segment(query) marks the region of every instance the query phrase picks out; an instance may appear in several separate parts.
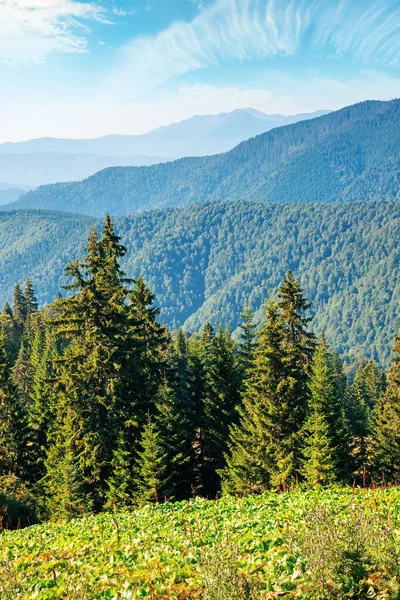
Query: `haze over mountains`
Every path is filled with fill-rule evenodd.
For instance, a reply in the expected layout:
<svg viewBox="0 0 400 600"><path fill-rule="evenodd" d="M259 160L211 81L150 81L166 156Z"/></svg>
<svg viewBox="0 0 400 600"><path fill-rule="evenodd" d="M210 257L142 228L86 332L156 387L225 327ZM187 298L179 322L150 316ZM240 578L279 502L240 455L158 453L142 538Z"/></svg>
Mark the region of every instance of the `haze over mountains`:
<svg viewBox="0 0 400 600"><path fill-rule="evenodd" d="M268 115L253 109L240 109L232 112L215 115L198 116L140 135L112 135L94 139L70 139L42 138L16 143L4 143L0 145L0 181L35 187L44 184L81 180L107 167L116 166L141 166L150 165L188 156L199 156L215 154L227 151L246 139L274 128L325 114L330 111L319 111L314 113L289 116L277 115Z"/></svg>
<svg viewBox="0 0 400 600"><path fill-rule="evenodd" d="M326 329L327 337L338 350L350 356L368 356L387 363L390 343L398 325L399 288L397 275L400 257L397 241L400 237L400 100L388 102L368 101L310 120L277 128L242 143L229 152L210 157L193 157L146 167L108 168L83 181L44 186L28 193L0 213L0 300L10 300L14 283L29 276L33 279L41 304L51 301L63 280L63 269L68 258L77 257L93 217L101 219L106 211L117 216L117 229L128 250L124 266L129 276L143 275L155 293L161 309L161 317L172 329L181 325L194 332L207 321L228 323L233 329L237 326L241 308L247 296L257 310L270 291L275 289L286 268L292 268L314 304L316 330Z"/></svg>
<svg viewBox="0 0 400 600"><path fill-rule="evenodd" d="M400 100L388 102L368 101L317 118L278 128L241 143L229 152L209 157L193 157L147 167L108 168L81 182L44 186L24 196L15 203L15 208L38 208L62 210L101 217L107 211L115 215L125 215L142 210L188 205L196 202L210 200L254 200L280 203L373 200L387 200L399 198L400 136Z"/></svg>

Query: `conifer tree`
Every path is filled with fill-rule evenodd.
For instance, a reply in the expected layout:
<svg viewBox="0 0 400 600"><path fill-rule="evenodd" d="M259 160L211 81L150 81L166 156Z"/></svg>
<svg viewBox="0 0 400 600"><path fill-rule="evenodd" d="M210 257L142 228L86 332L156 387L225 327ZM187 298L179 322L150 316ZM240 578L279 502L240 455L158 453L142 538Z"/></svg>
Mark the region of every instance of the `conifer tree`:
<svg viewBox="0 0 400 600"><path fill-rule="evenodd" d="M148 414L147 422L143 428L140 441L140 449L138 450L136 462L135 476L136 491L140 499L146 501L158 501L158 499L163 497L166 485L166 470L167 456L160 435L154 422Z"/></svg>
<svg viewBox="0 0 400 600"><path fill-rule="evenodd" d="M69 519L93 511L92 497L85 484L85 475L82 463L76 459L80 449L76 445L80 432L84 425L72 408L66 401L65 404L59 406L56 424L51 433L51 442L46 459L46 474L42 482L46 490L49 501L48 511L50 516Z"/></svg>
<svg viewBox="0 0 400 600"><path fill-rule="evenodd" d="M3 313L11 318L13 318L13 313L11 307L7 301L4 305L3 309Z"/></svg>
<svg viewBox="0 0 400 600"><path fill-rule="evenodd" d="M117 443L113 453L111 465L111 474L107 481L108 489L106 494L107 500L106 506L109 508L115 508L119 509L132 506L134 498L134 492L133 494L134 484L132 470L132 455L127 446L124 436L125 431L123 429L119 435Z"/></svg>
<svg viewBox="0 0 400 600"><path fill-rule="evenodd" d="M256 347L256 326L254 322L254 315L252 310L248 301L246 301L242 312L240 316L242 320L240 327L238 350L238 361L243 374L243 378L244 380L249 373L253 363Z"/></svg>
<svg viewBox="0 0 400 600"><path fill-rule="evenodd" d="M310 367L315 347L315 337L308 329L312 318L306 315L311 306L303 294L303 290L290 271L287 271L284 279L278 290L277 301L281 326L284 334L282 345L282 352L284 356L285 370L281 375L286 387L286 396L282 403L281 410L276 425L275 468L271 478L274 485L285 485L296 480L298 475L301 459L300 452L301 444L299 435L306 418L309 390L308 385Z"/></svg>
<svg viewBox="0 0 400 600"><path fill-rule="evenodd" d="M19 397L17 387L13 384L11 371L6 351L6 341L4 332L0 330L0 413L1 417L0 422L0 475L14 474L19 477L25 478L29 460L28 455L29 436L28 432L27 419L25 408Z"/></svg>
<svg viewBox="0 0 400 600"><path fill-rule="evenodd" d="M317 406L313 407L305 428L306 442L304 453L305 462L302 471L302 473L310 486L325 486L333 483L336 479L336 464L329 435L329 428L327 420L322 411Z"/></svg>
<svg viewBox="0 0 400 600"><path fill-rule="evenodd" d="M164 448L166 458L164 475L166 483L163 491L167 497L180 500L189 497L191 491L192 441L190 415L187 410L184 400L179 394L179 387L174 386L166 380L160 387L157 398L155 422Z"/></svg>
<svg viewBox="0 0 400 600"><path fill-rule="evenodd" d="M29 422L31 430L32 446L32 454L35 458L34 470L35 472L35 480L38 481L45 475L45 466L46 454L48 447L48 435L53 418L51 401L53 397L54 373L54 363L60 359L56 340L44 332L42 328L37 328L31 351L30 362L32 370L32 380L30 392L29 418Z"/></svg>
<svg viewBox="0 0 400 600"><path fill-rule="evenodd" d="M99 510L104 502L112 457L124 408L123 368L128 358L127 335L128 327L126 305L128 293L125 276L120 267L119 262L126 252L114 230L111 220L107 215L101 238L93 229L88 240L86 255L82 261L69 262L66 272L72 282L67 287L74 295L56 302L56 317L52 323L54 334L67 344L61 360L57 361L56 382L54 392L58 405L62 407L68 403L72 414L67 426L80 425L74 433L74 444L70 452L76 452L77 469L82 475L86 491L86 503L92 498L94 509ZM66 450L63 442L71 432L66 432L58 437L53 435L53 443L60 446L59 451ZM47 462L48 473L55 473L50 464L50 458L59 454L50 447ZM58 425L64 428L65 422Z"/></svg>
<svg viewBox="0 0 400 600"><path fill-rule="evenodd" d="M135 399L135 411L140 425L144 423L149 410L153 411L157 392L162 381L165 367L164 353L167 341L165 328L156 321L160 310L153 306L154 297L141 276L135 282L134 288L129 295L128 318L128 333L130 340L130 373L127 381L128 387L126 394L130 404L132 395Z"/></svg>
<svg viewBox="0 0 400 600"><path fill-rule="evenodd" d="M14 322L21 330L25 323L27 315L27 310L25 297L18 282L16 283L14 288L13 303L13 316Z"/></svg>
<svg viewBox="0 0 400 600"><path fill-rule="evenodd" d="M303 432L304 442L304 452L305 463L303 467L303 474L310 485L326 485L335 480L337 471L335 460L339 449L332 439L336 432L336 425L340 417L338 413L338 405L336 395L335 380L330 357L324 336L317 347L312 361L309 385L310 394L309 403L309 415ZM341 440L335 440L337 444L341 444Z"/></svg>
<svg viewBox="0 0 400 600"><path fill-rule="evenodd" d="M20 397L26 406L28 405L30 398L29 394L30 390L30 375L31 373L30 368L29 355L28 342L25 336L22 336L17 359L12 369L12 375L13 381L17 387Z"/></svg>
<svg viewBox="0 0 400 600"><path fill-rule="evenodd" d="M243 404L239 409L239 423L232 425L230 432L229 451L226 456L227 467L221 472L223 493L241 494L264 490L271 485L271 477L275 472L276 466L277 446L281 440L283 433L280 420L287 415L281 415L291 383L286 378L285 353L281 350L285 334L276 302L270 301L266 307L266 321L260 332L253 365L243 398Z"/></svg>
<svg viewBox="0 0 400 600"><path fill-rule="evenodd" d="M28 278L26 281L24 291L24 298L25 312L26 318L38 310L38 305L37 301L31 280Z"/></svg>
<svg viewBox="0 0 400 600"><path fill-rule="evenodd" d="M379 400L377 408L376 425L374 435L375 442L373 459L375 468L375 472L377 476L383 475L388 482L399 485L400 481L400 332L395 340L392 352L392 360L388 378L388 385L383 397Z"/></svg>
<svg viewBox="0 0 400 600"><path fill-rule="evenodd" d="M219 326L209 353L208 380L207 392L204 397L203 420L203 446L205 457L205 462L203 470L203 493L213 496L220 490L220 478L218 473L225 465L224 453L227 447L230 426L237 421L237 411L240 401L241 374L237 361L235 344L231 336L230 329Z"/></svg>
<svg viewBox="0 0 400 600"><path fill-rule="evenodd" d="M353 475L360 483L363 479L365 473L369 473L373 470L374 454L374 449L375 443L373 437L373 432L375 428L375 411L379 398L375 394L381 395L383 390L383 381L377 384L378 372L374 365L361 361L356 373L353 383L349 409L349 420L351 424L352 434L350 449L351 451Z"/></svg>

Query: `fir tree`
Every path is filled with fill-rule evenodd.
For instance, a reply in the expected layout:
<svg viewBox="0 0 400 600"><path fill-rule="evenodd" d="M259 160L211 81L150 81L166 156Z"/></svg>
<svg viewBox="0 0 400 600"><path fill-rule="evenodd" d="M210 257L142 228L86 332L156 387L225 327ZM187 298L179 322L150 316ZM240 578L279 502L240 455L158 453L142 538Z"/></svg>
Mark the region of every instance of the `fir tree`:
<svg viewBox="0 0 400 600"><path fill-rule="evenodd" d="M285 333L282 327L278 308L275 302L270 301L266 307L266 322L261 329L255 354L254 365L250 373L243 399L243 404L239 409L239 423L231 427L228 453L226 457L227 467L222 471L223 489L224 493L247 493L264 490L271 485L271 475L275 473L277 449L284 433L281 424L281 419L287 416L281 413L285 409L286 397L291 385L286 378L285 356L282 349Z"/></svg>
<svg viewBox="0 0 400 600"><path fill-rule="evenodd" d="M373 364L361 361L355 376L351 396L349 410L349 418L352 430L351 449L353 475L360 483L364 478L366 473L373 471L374 455L374 449L375 443L373 437L373 432L375 428L376 407L383 390L384 383L382 379L377 385L378 371Z"/></svg>
<svg viewBox="0 0 400 600"><path fill-rule="evenodd" d="M387 481L398 485L400 482L400 332L395 341L392 352L392 362L389 372L387 389L378 404L375 430L374 463L376 475L383 474Z"/></svg>
<svg viewBox="0 0 400 600"><path fill-rule="evenodd" d="M203 493L213 496L220 490L220 478L218 473L225 465L224 455L229 437L230 426L237 421L237 411L240 401L241 372L237 362L235 344L231 336L230 329L219 326L209 353L208 379L207 392L204 397L203 420L203 446L205 463L203 470Z"/></svg>
<svg viewBox="0 0 400 600"><path fill-rule="evenodd" d="M242 321L240 325L238 352L238 359L243 375L244 380L252 368L256 347L256 326L254 322L254 316L252 310L248 301L246 301L242 312L240 315Z"/></svg>
<svg viewBox="0 0 400 600"><path fill-rule="evenodd" d="M31 280L28 278L26 281L24 291L24 298L25 312L26 318L38 310L38 305L34 290L32 284Z"/></svg>
<svg viewBox="0 0 400 600"><path fill-rule="evenodd" d="M27 316L27 310L25 297L18 282L16 283L14 288L13 303L13 310L12 310L14 322L21 330L25 323Z"/></svg>
<svg viewBox="0 0 400 600"><path fill-rule="evenodd" d="M7 301L4 305L3 309L3 313L11 318L13 318L13 313L11 307Z"/></svg>
<svg viewBox="0 0 400 600"><path fill-rule="evenodd" d="M106 496L107 500L106 506L119 509L131 506L133 502L133 485L134 485L132 473L132 458L131 453L128 449L124 436L124 430L119 435L116 447L115 447L111 464L111 474L107 482L108 488Z"/></svg>
<svg viewBox="0 0 400 600"><path fill-rule="evenodd" d="M66 287L74 294L67 298L58 300L56 304L56 315L52 323L54 334L67 345L61 359L56 364L54 398L57 405L64 406L68 403L72 414L68 425L79 424L79 428L74 435L74 445L71 451L76 451L75 459L79 464L77 468L82 474L87 493L93 500L95 509L101 508L105 498L113 451L121 419L124 415L124 394L123 375L128 356L127 336L128 326L126 303L128 295L124 273L120 269L119 262L126 252L114 230L111 220L107 215L101 239L93 229L87 243L87 252L82 262L70 262L66 271L72 282ZM48 470L50 457L59 455L50 448L47 463ZM52 443L59 443L56 436ZM61 409L56 405L55 413ZM49 471L54 474L54 467Z"/></svg>
<svg viewBox="0 0 400 600"><path fill-rule="evenodd" d="M0 475L14 474L19 477L25 478L27 473L29 460L29 437L26 412L23 404L20 399L17 388L13 383L11 371L6 351L6 341L4 332L0 330L0 412L1 416L0 423Z"/></svg>
<svg viewBox="0 0 400 600"><path fill-rule="evenodd" d="M305 428L306 442L304 453L305 463L301 472L310 486L325 486L334 482L336 478L336 464L329 435L329 428L327 420L322 411L317 406L313 407Z"/></svg>
<svg viewBox="0 0 400 600"><path fill-rule="evenodd" d="M135 480L138 497L142 500L147 501L156 501L163 496L167 482L166 480L167 456L159 433L154 422L148 414L147 423L144 425L140 441L140 449L138 450L136 462L136 476Z"/></svg>
<svg viewBox="0 0 400 600"><path fill-rule="evenodd" d="M324 336L316 350L312 361L309 385L310 394L309 405L309 416L303 434L305 447L304 451L305 463L303 467L303 474L310 485L325 485L334 481L336 474L335 458L339 449L332 439L336 432L336 425L341 416L338 412L338 405L336 395L335 380L330 357ZM336 439L336 444L342 444L341 440Z"/></svg>

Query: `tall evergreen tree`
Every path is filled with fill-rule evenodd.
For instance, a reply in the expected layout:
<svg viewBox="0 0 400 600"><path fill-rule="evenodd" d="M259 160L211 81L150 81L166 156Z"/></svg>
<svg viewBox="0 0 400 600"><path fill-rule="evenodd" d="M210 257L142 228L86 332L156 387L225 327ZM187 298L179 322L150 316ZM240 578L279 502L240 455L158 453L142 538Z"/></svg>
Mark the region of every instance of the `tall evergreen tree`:
<svg viewBox="0 0 400 600"><path fill-rule="evenodd" d="M374 449L375 443L373 433L375 426L376 410L379 399L383 392L385 384L379 371L376 366L372 362L368 363L361 361L356 373L353 383L349 409L349 418L352 430L351 449L353 476L361 483L366 473L371 473L374 469Z"/></svg>
<svg viewBox="0 0 400 600"><path fill-rule="evenodd" d="M220 478L218 473L225 465L224 453L227 448L230 426L237 421L237 411L240 401L241 373L237 362L236 349L229 329L219 326L208 356L210 362L207 373L208 377L207 392L204 397L203 422L203 444L205 461L203 471L203 492L207 495L215 495L220 489Z"/></svg>
<svg viewBox="0 0 400 600"><path fill-rule="evenodd" d="M66 287L74 295L57 301L57 316L52 323L55 335L64 341L66 347L61 360L57 362L56 383L54 394L57 406L55 411L64 410L67 402L71 413L68 426L80 425L73 437L74 445L67 450L76 453L74 459L77 470L82 475L86 491L87 504L93 502L94 509L100 509L104 502L112 457L123 413L123 374L128 355L127 340L128 323L127 319L126 302L128 295L127 282L119 264L126 251L115 232L111 220L107 215L101 238L93 229L88 240L86 255L82 261L69 262L66 272L72 283ZM52 436L52 444L60 445L61 452L67 434ZM50 464L50 457L60 455L50 447L47 462L48 473L55 473ZM65 426L65 422L59 420L59 426Z"/></svg>
<svg viewBox="0 0 400 600"><path fill-rule="evenodd" d="M140 449L138 450L136 462L136 489L139 499L146 501L155 501L163 497L167 482L166 478L167 460L167 455L160 435L154 422L149 415L147 422L143 428L140 443Z"/></svg>
<svg viewBox="0 0 400 600"><path fill-rule="evenodd" d="M257 340L256 331L256 325L254 322L254 314L248 301L246 301L240 316L242 320L240 326L238 350L238 359L243 375L243 379L245 379L252 368L256 347Z"/></svg>
<svg viewBox="0 0 400 600"><path fill-rule="evenodd" d="M299 469L301 461L300 450L301 444L299 435L306 418L309 390L308 386L310 367L315 347L315 336L308 330L312 317L306 316L311 305L304 296L302 288L293 276L291 271L287 271L284 279L278 290L277 301L281 326L284 334L282 345L282 352L284 356L285 368L282 377L286 387L286 395L281 407L279 421L279 427L276 434L275 459L275 467L272 477L272 482L276 485L285 485L297 479Z"/></svg>
<svg viewBox="0 0 400 600"><path fill-rule="evenodd" d="M26 281L24 291L24 298L25 312L27 318L32 314L38 310L38 305L33 286L31 280L28 278Z"/></svg>
<svg viewBox="0 0 400 600"><path fill-rule="evenodd" d="M224 492L239 494L263 490L271 485L271 476L275 473L276 465L277 446L280 442L283 433L281 420L287 416L281 412L286 407L286 398L291 384L286 378L285 355L282 350L285 333L281 322L277 304L270 301L266 307L266 322L261 329L252 370L249 377L243 399L243 404L239 409L239 423L231 425L229 451L226 457L227 465L222 474Z"/></svg>
<svg viewBox="0 0 400 600"><path fill-rule="evenodd" d="M25 478L29 461L28 453L29 437L26 412L23 404L20 399L17 389L12 380L11 369L8 360L6 349L6 341L4 332L0 330L0 412L1 416L0 423L0 475L14 474L19 477Z"/></svg>
<svg viewBox="0 0 400 600"><path fill-rule="evenodd" d="M336 469L335 458L339 449L336 445L342 441L336 439L336 444L333 439L336 433L336 426L340 416L337 411L339 407L337 402L335 380L331 360L324 337L323 336L317 348L312 361L309 385L310 394L309 403L309 415L303 433L305 447L304 451L305 463L303 467L303 474L310 485L325 485L331 483L336 477Z"/></svg>
<svg viewBox="0 0 400 600"><path fill-rule="evenodd" d="M13 303L13 316L14 322L20 329L24 326L27 316L27 310L25 297L18 282L16 283L14 288Z"/></svg>
<svg viewBox="0 0 400 600"><path fill-rule="evenodd" d="M375 471L377 475L383 474L386 480L394 484L400 484L400 332L395 341L392 352L392 361L388 378L388 385L384 395L378 403L375 432L374 433L375 443L373 461L374 461Z"/></svg>

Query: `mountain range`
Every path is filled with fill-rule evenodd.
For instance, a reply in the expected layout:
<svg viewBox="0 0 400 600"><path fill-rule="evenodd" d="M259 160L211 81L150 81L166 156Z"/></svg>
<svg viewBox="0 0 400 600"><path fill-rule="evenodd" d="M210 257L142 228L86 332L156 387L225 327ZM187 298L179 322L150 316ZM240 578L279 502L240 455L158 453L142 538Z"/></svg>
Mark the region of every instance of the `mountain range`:
<svg viewBox="0 0 400 600"><path fill-rule="evenodd" d="M291 268L313 303L314 327L318 334L324 329L331 344L349 358L369 356L387 365L391 344L399 323L400 289L398 273L400 264L400 202L379 200L368 202L282 205L244 201L234 202L206 202L183 208L149 212L116 219L116 228L128 250L123 266L128 276L136 277L141 273L155 293L161 319L173 329L181 325L189 331L197 331L208 319L216 326L220 321L236 329L245 299L258 311L268 295L275 291L287 268ZM93 218L43 211L21 211L0 211L0 301L11 301L15 281L23 282L28 276L32 279L42 306L54 298L61 284L66 282L62 272L68 258L80 257Z"/></svg>
<svg viewBox="0 0 400 600"><path fill-rule="evenodd" d="M125 215L144 210L184 206L197 202L224 200L249 200L281 203L374 200L389 200L399 198L400 148L400 99L387 102L368 101L313 119L277 128L243 142L230 151L213 156L184 158L176 161L145 167L108 168L80 182L43 186L25 195L14 204L14 208L36 208L69 211L99 217L107 211L115 215Z"/></svg>
<svg viewBox="0 0 400 600"><path fill-rule="evenodd" d="M215 154L229 150L242 141L276 127L315 117L328 111L289 116L277 115L268 115L253 109L240 109L232 112L216 115L196 116L181 122L162 127L141 135L111 135L94 139L70 139L42 138L16 143L4 143L0 145L0 181L4 180L16 184L35 187L44 184L81 180L106 167L119 166L144 166L163 162L186 156L198 156Z"/></svg>

